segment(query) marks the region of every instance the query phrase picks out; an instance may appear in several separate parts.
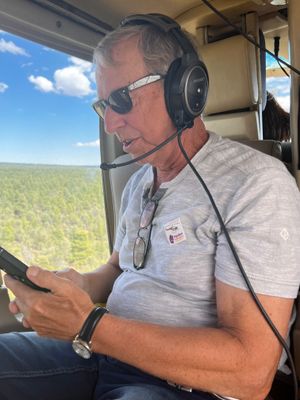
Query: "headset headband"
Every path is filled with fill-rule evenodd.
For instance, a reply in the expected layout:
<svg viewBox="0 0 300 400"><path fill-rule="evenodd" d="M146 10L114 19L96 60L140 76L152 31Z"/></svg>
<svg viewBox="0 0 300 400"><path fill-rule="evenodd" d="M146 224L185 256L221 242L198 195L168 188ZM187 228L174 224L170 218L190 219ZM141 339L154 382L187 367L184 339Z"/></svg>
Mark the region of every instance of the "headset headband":
<svg viewBox="0 0 300 400"><path fill-rule="evenodd" d="M202 61L200 60L196 51L188 37L186 36L177 22L165 15L151 13L153 14L138 14L129 16L122 20L120 24L121 28L128 25L154 25L160 32L167 33L173 36L183 52L182 56L175 58L170 65L164 79L164 93L167 110L173 122L177 129L181 129L185 126L192 126L195 118L200 115L204 108L207 96L208 86L208 76L206 68Z"/></svg>
<svg viewBox="0 0 300 400"><path fill-rule="evenodd" d="M121 27L128 25L142 25L147 24L156 26L161 31L166 33L171 32L174 36L185 54L194 54L198 57L196 52L190 41L186 36L177 22L165 15L156 13L149 14L136 14L125 17L120 23Z"/></svg>

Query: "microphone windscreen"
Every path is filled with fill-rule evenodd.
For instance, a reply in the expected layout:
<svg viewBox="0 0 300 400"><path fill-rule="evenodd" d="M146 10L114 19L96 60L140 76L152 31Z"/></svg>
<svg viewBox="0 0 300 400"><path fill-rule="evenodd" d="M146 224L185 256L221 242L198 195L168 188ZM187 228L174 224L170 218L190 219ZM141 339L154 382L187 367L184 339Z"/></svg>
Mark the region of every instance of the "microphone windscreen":
<svg viewBox="0 0 300 400"><path fill-rule="evenodd" d="M109 170L115 168L116 168L116 164L110 164L103 162L105 163L101 163L100 165L100 169L105 170Z"/></svg>

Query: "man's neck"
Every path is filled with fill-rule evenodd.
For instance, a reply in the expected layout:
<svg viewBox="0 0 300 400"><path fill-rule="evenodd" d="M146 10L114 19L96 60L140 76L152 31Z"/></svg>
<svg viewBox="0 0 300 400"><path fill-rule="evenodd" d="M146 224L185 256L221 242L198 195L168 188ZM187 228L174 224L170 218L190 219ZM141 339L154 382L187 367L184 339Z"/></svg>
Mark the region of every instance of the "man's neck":
<svg viewBox="0 0 300 400"><path fill-rule="evenodd" d="M168 182L175 178L180 172L187 164L187 162L185 158L179 148L178 153L169 163L165 163L154 167L154 184L153 189L157 190L163 182ZM207 132L204 127L203 123L200 119L198 126L193 127L194 132L188 132L182 135L182 144L189 158L192 159L197 152L202 148L207 141L209 136Z"/></svg>

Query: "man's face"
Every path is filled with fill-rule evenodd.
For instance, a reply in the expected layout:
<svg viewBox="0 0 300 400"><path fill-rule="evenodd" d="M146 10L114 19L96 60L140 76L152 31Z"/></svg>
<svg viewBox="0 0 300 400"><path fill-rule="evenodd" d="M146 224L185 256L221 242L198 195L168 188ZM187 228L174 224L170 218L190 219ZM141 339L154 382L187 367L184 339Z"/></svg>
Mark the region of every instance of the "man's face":
<svg viewBox="0 0 300 400"><path fill-rule="evenodd" d="M133 107L127 114L119 114L113 110L109 105L106 109L104 116L105 129L107 133L115 134L123 145L123 150L131 155L135 158L149 151L166 139L176 130L167 112L164 97L163 79L142 87L130 92ZM113 50L113 58L115 62L113 66L99 66L97 72L97 79L99 98L108 99L109 95L115 90L124 87L141 78L150 74L144 63L143 58L137 47L137 39L133 38L119 43ZM155 166L163 160L167 160L172 154L173 142L161 150L148 157L142 162L148 162Z"/></svg>

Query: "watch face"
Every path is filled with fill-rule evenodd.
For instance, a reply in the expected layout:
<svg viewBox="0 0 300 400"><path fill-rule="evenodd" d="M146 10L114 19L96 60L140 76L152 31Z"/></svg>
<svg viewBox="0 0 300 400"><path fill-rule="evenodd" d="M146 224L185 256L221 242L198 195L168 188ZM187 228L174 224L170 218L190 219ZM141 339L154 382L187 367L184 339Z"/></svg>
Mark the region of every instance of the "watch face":
<svg viewBox="0 0 300 400"><path fill-rule="evenodd" d="M75 339L72 344L73 350L80 356L85 359L89 359L91 356L92 352L87 343L79 339Z"/></svg>

